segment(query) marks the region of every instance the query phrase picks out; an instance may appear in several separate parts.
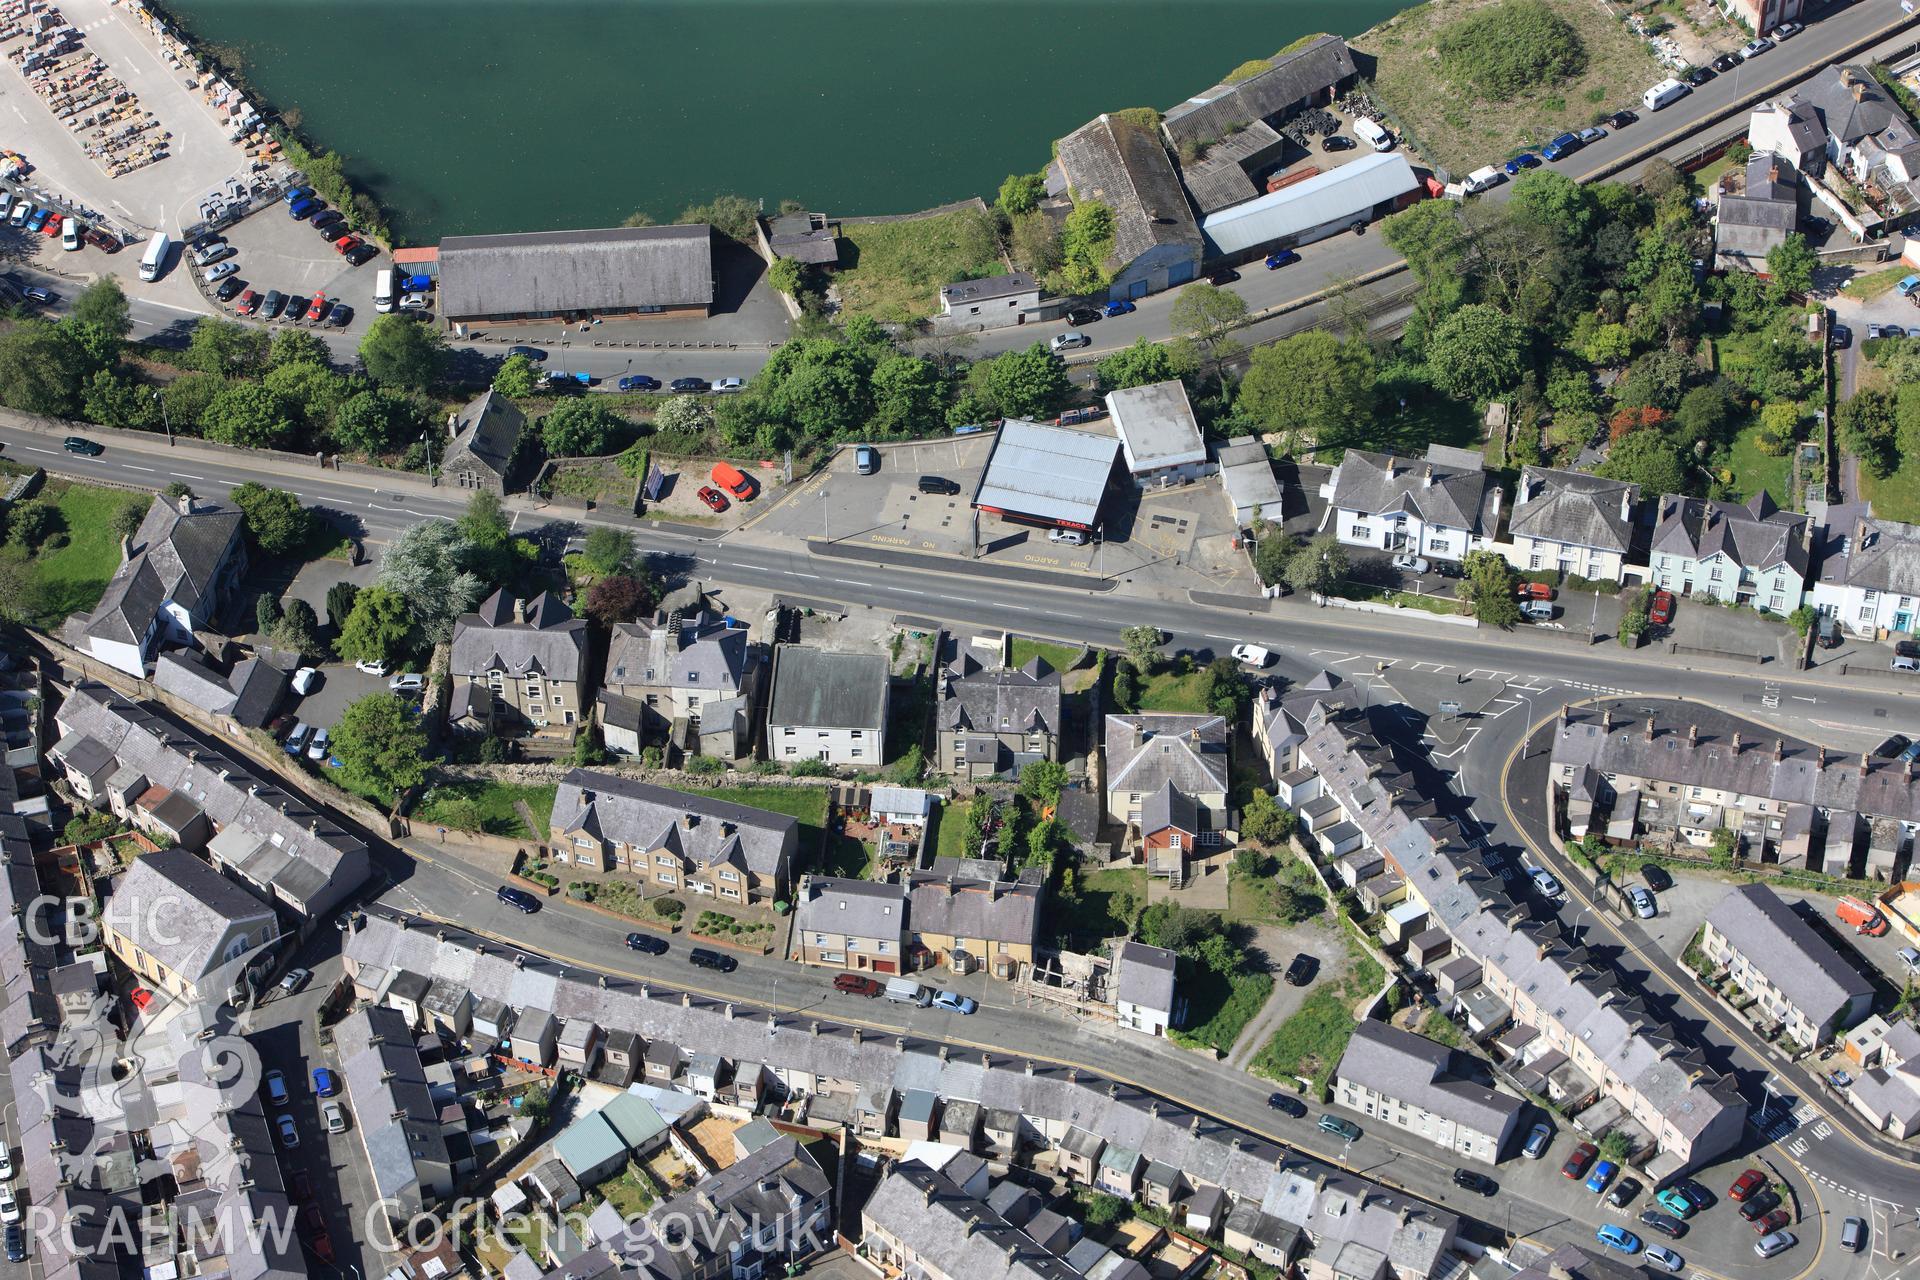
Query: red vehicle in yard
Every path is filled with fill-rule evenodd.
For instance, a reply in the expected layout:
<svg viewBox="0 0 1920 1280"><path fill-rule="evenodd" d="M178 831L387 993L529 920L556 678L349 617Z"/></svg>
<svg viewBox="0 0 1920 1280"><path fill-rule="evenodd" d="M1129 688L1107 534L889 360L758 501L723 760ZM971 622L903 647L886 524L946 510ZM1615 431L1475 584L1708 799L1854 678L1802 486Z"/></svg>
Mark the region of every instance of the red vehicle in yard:
<svg viewBox="0 0 1920 1280"><path fill-rule="evenodd" d="M1653 595L1649 604L1648 617L1651 623L1663 626L1669 624L1673 616L1675 605L1675 599L1672 593L1666 590L1658 590Z"/></svg>
<svg viewBox="0 0 1920 1280"><path fill-rule="evenodd" d="M1564 1176L1570 1179L1578 1179L1584 1176L1588 1167L1597 1155L1597 1146L1592 1143L1581 1143L1572 1153L1564 1164L1561 1171Z"/></svg>
<svg viewBox="0 0 1920 1280"><path fill-rule="evenodd" d="M1791 1213L1785 1208L1776 1208L1752 1224L1756 1232L1763 1235L1785 1228L1791 1222Z"/></svg>
<svg viewBox="0 0 1920 1280"><path fill-rule="evenodd" d="M330 304L324 292L317 292L313 297L307 311L307 320L317 324L326 314Z"/></svg>
<svg viewBox="0 0 1920 1280"><path fill-rule="evenodd" d="M1737 1203L1743 1201L1766 1184L1766 1177L1761 1171L1749 1168L1742 1173L1731 1186L1728 1193L1729 1198Z"/></svg>
<svg viewBox="0 0 1920 1280"><path fill-rule="evenodd" d="M712 510L717 513L723 512L728 509L729 504L725 496L710 486L701 486L697 492L697 496Z"/></svg>
<svg viewBox="0 0 1920 1280"><path fill-rule="evenodd" d="M236 303L236 310L238 314L249 316L255 315L262 303L262 296L258 291L250 289L243 293Z"/></svg>
<svg viewBox="0 0 1920 1280"><path fill-rule="evenodd" d="M740 470L729 463L722 461L714 464L711 473L711 480L738 500L745 501L754 497L754 489L751 481Z"/></svg>
<svg viewBox="0 0 1920 1280"><path fill-rule="evenodd" d="M1521 599L1534 599L1546 601L1552 601L1555 597L1555 590L1550 584L1524 581L1516 584L1515 590L1516 598Z"/></svg>
<svg viewBox="0 0 1920 1280"><path fill-rule="evenodd" d="M338 253L345 255L360 245L362 241L357 237L352 235L343 235L332 242L335 249Z"/></svg>
<svg viewBox="0 0 1920 1280"><path fill-rule="evenodd" d="M51 214L42 228L43 235L49 238L57 238L60 234L60 230L63 218L58 212Z"/></svg>

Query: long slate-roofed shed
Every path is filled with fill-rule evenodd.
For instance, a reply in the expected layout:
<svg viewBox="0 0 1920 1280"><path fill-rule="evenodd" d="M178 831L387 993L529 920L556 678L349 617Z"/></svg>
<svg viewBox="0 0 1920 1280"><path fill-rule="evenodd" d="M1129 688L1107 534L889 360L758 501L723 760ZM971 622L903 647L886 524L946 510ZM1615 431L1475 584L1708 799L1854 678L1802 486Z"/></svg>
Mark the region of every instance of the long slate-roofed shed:
<svg viewBox="0 0 1920 1280"><path fill-rule="evenodd" d="M622 228L449 237L440 246L441 313L448 323L509 319L563 319L583 315L708 314L714 297L713 242L709 225Z"/></svg>
<svg viewBox="0 0 1920 1280"><path fill-rule="evenodd" d="M1097 526L1101 505L1120 450L1117 437L1014 419L1005 420L973 502L974 508L1022 520L1086 529Z"/></svg>

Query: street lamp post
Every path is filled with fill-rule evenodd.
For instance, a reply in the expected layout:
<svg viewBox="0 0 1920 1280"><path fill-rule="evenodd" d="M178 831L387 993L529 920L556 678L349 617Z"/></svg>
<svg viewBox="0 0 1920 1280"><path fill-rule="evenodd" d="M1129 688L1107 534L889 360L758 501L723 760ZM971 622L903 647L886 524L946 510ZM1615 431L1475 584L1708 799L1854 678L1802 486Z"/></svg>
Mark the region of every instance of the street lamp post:
<svg viewBox="0 0 1920 1280"><path fill-rule="evenodd" d="M160 389L155 389L153 393L154 399L161 409L169 447L173 446L174 440L171 434L170 419L164 396Z"/></svg>

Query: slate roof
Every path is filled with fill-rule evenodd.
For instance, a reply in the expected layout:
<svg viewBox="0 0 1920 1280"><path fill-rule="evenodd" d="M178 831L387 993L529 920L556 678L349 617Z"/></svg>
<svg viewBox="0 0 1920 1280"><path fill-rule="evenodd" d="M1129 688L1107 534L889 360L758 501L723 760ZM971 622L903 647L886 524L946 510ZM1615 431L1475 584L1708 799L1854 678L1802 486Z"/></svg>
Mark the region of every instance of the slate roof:
<svg viewBox="0 0 1920 1280"><path fill-rule="evenodd" d="M908 914L905 890L902 885L822 876L806 876L797 908L796 930L808 932L838 933L866 939L899 939L905 928Z"/></svg>
<svg viewBox="0 0 1920 1280"><path fill-rule="evenodd" d="M1861 996L1871 997L1873 989L1830 942L1763 883L1733 886L1708 913L1705 920L1752 964L1761 969L1795 1008L1818 1026L1842 1012L1849 1001Z"/></svg>
<svg viewBox="0 0 1920 1280"><path fill-rule="evenodd" d="M1526 1106L1523 1100L1458 1076L1452 1049L1416 1034L1366 1019L1358 1023L1336 1070L1335 1076L1498 1139Z"/></svg>
<svg viewBox="0 0 1920 1280"><path fill-rule="evenodd" d="M230 929L243 926L259 944L258 929L275 918L271 908L241 886L223 876L187 850L175 848L133 859L133 865L113 882L104 911L106 922L168 970L191 983L218 967L225 957L218 952Z"/></svg>
<svg viewBox="0 0 1920 1280"><path fill-rule="evenodd" d="M1434 459L1431 450L1426 461L1369 451L1349 449L1333 474L1332 506L1371 515L1404 512L1432 524L1484 534L1491 533L1484 515L1490 490L1484 469L1462 468ZM1491 491L1497 502L1498 490Z"/></svg>
<svg viewBox="0 0 1920 1280"><path fill-rule="evenodd" d="M1632 483L1605 479L1582 472L1525 465L1516 491L1509 521L1510 535L1625 554L1631 547L1633 513L1639 502L1639 487Z"/></svg>
<svg viewBox="0 0 1920 1280"><path fill-rule="evenodd" d="M1783 563L1803 575L1809 566L1806 538L1807 516L1780 510L1768 492L1761 490L1745 504L1728 504L1676 494L1664 495L1652 540L1652 552L1700 560L1716 554L1725 554L1734 564L1757 571L1766 571Z"/></svg>
<svg viewBox="0 0 1920 1280"><path fill-rule="evenodd" d="M790 1135L784 1134L673 1198L657 1204L646 1216L650 1224L678 1224L693 1248L705 1254L725 1257L731 1248L751 1234L774 1231L779 1238L789 1234L778 1226L795 1227L797 1205L827 1197L832 1185L811 1155ZM668 1249L668 1258L687 1259L691 1249Z"/></svg>
<svg viewBox="0 0 1920 1280"><path fill-rule="evenodd" d="M446 237L439 245L441 315L451 318L560 312L620 311L645 306L707 306L714 297L712 233L706 223L687 226L624 228Z"/></svg>
<svg viewBox="0 0 1920 1280"><path fill-rule="evenodd" d="M1228 746L1231 728L1220 716L1154 713L1128 715L1109 715L1105 718L1104 743L1107 773L1106 790L1151 793L1169 782L1189 796L1228 791Z"/></svg>
<svg viewBox="0 0 1920 1280"><path fill-rule="evenodd" d="M1199 828L1197 808L1193 800L1168 781L1142 799L1140 811L1140 827L1143 835L1150 835L1171 829L1190 835L1198 834Z"/></svg>
<svg viewBox="0 0 1920 1280"><path fill-rule="evenodd" d="M417 1168L420 1162L447 1167L450 1158L417 1050L411 1036L393 1037L376 1027L354 1031L349 1038L367 1045L351 1056L342 1056L340 1071L347 1103L365 1148L378 1196L401 1199L407 1190L426 1180Z"/></svg>
<svg viewBox="0 0 1920 1280"><path fill-rule="evenodd" d="M837 652L787 643L776 647L773 668L773 684L768 721L769 729L781 727L883 729L888 681L888 663L885 654Z"/></svg>
<svg viewBox="0 0 1920 1280"><path fill-rule="evenodd" d="M1178 957L1175 952L1127 939L1116 949L1114 957L1116 968L1116 996L1118 1000L1144 1008L1170 1014L1174 1006Z"/></svg>
<svg viewBox="0 0 1920 1280"><path fill-rule="evenodd" d="M975 1280L1081 1280L1080 1273L1036 1242L1029 1233L1011 1225L986 1202L968 1196L948 1178L916 1161L897 1163L861 1209L862 1220L910 1249L913 1255L926 1260L930 1271Z"/></svg>
<svg viewBox="0 0 1920 1280"><path fill-rule="evenodd" d="M1252 199L1261 194L1264 188L1256 184L1249 170L1256 167L1264 157L1277 157L1284 151L1280 134L1264 121L1255 121L1208 147L1203 154L1192 160L1176 157L1181 179L1195 208L1203 217L1211 212Z"/></svg>
<svg viewBox="0 0 1920 1280"><path fill-rule="evenodd" d="M729 802L696 792L677 791L594 770L575 768L562 779L556 794L550 828L556 840L578 831L643 850L669 849L693 865L736 864L762 877L777 878L785 872L798 846L798 818ZM697 819L691 827L686 824L689 814Z"/></svg>
<svg viewBox="0 0 1920 1280"><path fill-rule="evenodd" d="M726 616L700 611L680 619L677 629L669 626L663 617L649 623L616 623L609 641L604 683L609 686L644 685L731 693L739 689L746 667L748 631L744 626L730 624Z"/></svg>
<svg viewBox="0 0 1920 1280"><path fill-rule="evenodd" d="M574 616L565 603L551 593L544 593L522 604L503 587L482 603L476 612L462 615L455 623L450 666L453 675L482 680L491 670L500 669L516 679L537 673L552 681L573 682L581 678L587 645L587 622Z"/></svg>
<svg viewBox="0 0 1920 1280"><path fill-rule="evenodd" d="M126 643L139 643L158 611L170 601L195 612L213 590L244 518L238 510L209 502L193 501L191 513L182 513L174 502L156 497L129 543L130 556L115 572L83 630L87 636Z"/></svg>
<svg viewBox="0 0 1920 1280"><path fill-rule="evenodd" d="M1801 89L1828 135L1847 148L1870 138L1889 151L1901 151L1914 145L1914 124L1866 68L1856 64L1825 66Z"/></svg>
<svg viewBox="0 0 1920 1280"><path fill-rule="evenodd" d="M462 408L455 419L453 438L443 463L443 469L453 469L456 462L470 460L502 481L506 479L526 421L524 413L510 398L490 388Z"/></svg>
<svg viewBox="0 0 1920 1280"><path fill-rule="evenodd" d="M1102 201L1114 211L1114 253L1109 265L1125 266L1159 244L1186 247L1197 260L1202 246L1200 234L1164 145L1155 133L1104 114L1057 142L1057 162L1075 202Z"/></svg>
<svg viewBox="0 0 1920 1280"><path fill-rule="evenodd" d="M769 246L776 256L791 258L800 262L818 265L834 265L838 262L839 248L836 228L817 212L796 212L775 217L766 221Z"/></svg>
<svg viewBox="0 0 1920 1280"><path fill-rule="evenodd" d="M969 655L963 655L945 669L944 693L937 713L943 730L994 734L1005 733L1026 734L1037 730L1057 736L1061 730L1062 679L1042 658L1035 656L1024 667L985 669Z"/></svg>
<svg viewBox="0 0 1920 1280"><path fill-rule="evenodd" d="M288 672L260 657L245 659L233 665L231 672L223 675L214 669L198 651L181 649L162 652L155 659L153 680L158 687L214 714L226 714L247 727L261 727L269 721L289 683Z"/></svg>
<svg viewBox="0 0 1920 1280"><path fill-rule="evenodd" d="M1175 147L1190 141L1201 144L1228 137L1235 127L1264 119L1339 85L1357 74L1351 51L1340 37L1324 34L1300 48L1271 58L1268 69L1235 84L1220 83L1167 110L1162 126Z"/></svg>
<svg viewBox="0 0 1920 1280"><path fill-rule="evenodd" d="M1813 104L1796 94L1785 99L1759 104L1752 114L1776 113L1783 117L1783 126L1789 139L1796 148L1800 157L1824 156L1826 133Z"/></svg>
<svg viewBox="0 0 1920 1280"><path fill-rule="evenodd" d="M1129 470L1137 474L1161 468L1206 461L1207 451L1183 383L1176 379L1112 391L1104 399L1119 435Z"/></svg>
<svg viewBox="0 0 1920 1280"><path fill-rule="evenodd" d="M1826 542L1828 548L1820 569L1820 580L1868 590L1920 595L1920 526L1875 519L1860 511L1848 522L1830 511Z"/></svg>
<svg viewBox="0 0 1920 1280"><path fill-rule="evenodd" d="M1095 525L1120 446L1118 437L1008 418L1002 424L972 505L1087 527Z"/></svg>
<svg viewBox="0 0 1920 1280"><path fill-rule="evenodd" d="M1044 885L1025 881L989 880L949 876L922 871L910 876L911 924L915 933L1031 945L1037 940Z"/></svg>
<svg viewBox="0 0 1920 1280"><path fill-rule="evenodd" d="M1025 271L1005 274L958 282L942 286L939 294L950 306L963 305L1016 296L1038 290L1039 286L1034 277Z"/></svg>

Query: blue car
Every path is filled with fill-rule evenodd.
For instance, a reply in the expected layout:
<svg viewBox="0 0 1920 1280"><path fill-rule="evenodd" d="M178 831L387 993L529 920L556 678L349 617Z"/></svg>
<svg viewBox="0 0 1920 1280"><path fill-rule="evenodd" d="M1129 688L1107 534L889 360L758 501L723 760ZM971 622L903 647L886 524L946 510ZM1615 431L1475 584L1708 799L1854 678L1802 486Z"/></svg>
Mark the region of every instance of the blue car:
<svg viewBox="0 0 1920 1280"><path fill-rule="evenodd" d="M1112 317L1127 314L1136 311L1136 305L1130 300L1116 299L1106 303L1103 309L1105 316Z"/></svg>
<svg viewBox="0 0 1920 1280"><path fill-rule="evenodd" d="M1606 1224L1596 1230L1596 1240L1605 1246L1630 1255L1637 1255L1641 1249L1641 1242L1635 1234L1615 1224Z"/></svg>
<svg viewBox="0 0 1920 1280"><path fill-rule="evenodd" d="M323 1098L335 1096L340 1088L338 1077L329 1069L324 1067L315 1067L312 1072L313 1085L316 1096Z"/></svg>
<svg viewBox="0 0 1920 1280"><path fill-rule="evenodd" d="M402 278L397 287L400 293L423 293L432 291L434 281L431 276L424 274L412 274Z"/></svg>
<svg viewBox="0 0 1920 1280"><path fill-rule="evenodd" d="M304 220L324 207L322 201L309 197L292 204L289 209L290 216L295 220Z"/></svg>
<svg viewBox="0 0 1920 1280"><path fill-rule="evenodd" d="M1617 1171L1617 1165L1612 1161L1602 1160L1595 1164L1584 1184L1589 1192L1598 1194L1605 1190Z"/></svg>
<svg viewBox="0 0 1920 1280"><path fill-rule="evenodd" d="M1290 249L1278 251L1267 256L1265 260L1266 269L1275 270L1296 263L1301 260L1300 256L1297 252Z"/></svg>
<svg viewBox="0 0 1920 1280"><path fill-rule="evenodd" d="M39 232L50 217L50 211L44 208L36 208L27 220L26 229L30 232Z"/></svg>
<svg viewBox="0 0 1920 1280"><path fill-rule="evenodd" d="M595 381L589 373L583 371L569 373L558 371L549 371L546 376L546 380L549 385L563 385L571 383L584 387L590 387Z"/></svg>
<svg viewBox="0 0 1920 1280"><path fill-rule="evenodd" d="M621 377L618 382L618 389L623 392L634 391L659 391L662 385L658 379L647 375L636 374Z"/></svg>
<svg viewBox="0 0 1920 1280"><path fill-rule="evenodd" d="M1510 176L1516 176L1526 170L1540 166L1541 160L1531 152L1522 152L1504 164L1504 170Z"/></svg>
<svg viewBox="0 0 1920 1280"><path fill-rule="evenodd" d="M314 195L314 189L309 186L297 186L284 193L283 200L290 206Z"/></svg>
<svg viewBox="0 0 1920 1280"><path fill-rule="evenodd" d="M1548 162L1557 161L1577 151L1582 145L1579 138L1574 134L1569 132L1556 137L1542 149L1542 155Z"/></svg>

